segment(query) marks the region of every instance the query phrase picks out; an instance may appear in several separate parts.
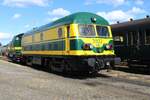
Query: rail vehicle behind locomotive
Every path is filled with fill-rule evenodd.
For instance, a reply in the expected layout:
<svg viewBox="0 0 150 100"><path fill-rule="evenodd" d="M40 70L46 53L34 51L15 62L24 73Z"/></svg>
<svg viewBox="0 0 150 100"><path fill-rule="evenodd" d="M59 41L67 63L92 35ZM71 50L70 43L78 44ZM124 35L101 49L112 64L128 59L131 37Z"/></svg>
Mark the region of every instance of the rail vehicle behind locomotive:
<svg viewBox="0 0 150 100"><path fill-rule="evenodd" d="M11 59L13 61L18 62L22 62L23 58L22 60L22 56L21 49L22 51L21 42L23 34L19 34L15 36L14 36L12 40L8 45L7 49L8 53L8 55L7 55L9 59Z"/></svg>
<svg viewBox="0 0 150 100"><path fill-rule="evenodd" d="M130 65L137 64L141 64L150 65L150 52L149 54L150 48L150 19L148 15L146 18L137 20L132 20L132 19L128 22L120 23L112 25L111 24L112 28L113 36L114 38L115 52L118 57L121 57L121 60L127 60L129 64Z"/></svg>
<svg viewBox="0 0 150 100"><path fill-rule="evenodd" d="M1 46L0 49L0 56L7 56L8 53L7 52L8 48L7 50L8 46L9 45L3 45L5 46Z"/></svg>
<svg viewBox="0 0 150 100"><path fill-rule="evenodd" d="M27 32L23 35L22 42L22 48L23 46L22 53L25 60L26 58L26 63L29 64L35 64L49 66L50 70L61 71L79 71L94 72L98 72L99 70L108 68L112 65L114 64L114 56L113 42L111 30L109 25L107 21L103 18L95 14L90 13L86 12L80 12L65 17L48 24L32 30Z"/></svg>

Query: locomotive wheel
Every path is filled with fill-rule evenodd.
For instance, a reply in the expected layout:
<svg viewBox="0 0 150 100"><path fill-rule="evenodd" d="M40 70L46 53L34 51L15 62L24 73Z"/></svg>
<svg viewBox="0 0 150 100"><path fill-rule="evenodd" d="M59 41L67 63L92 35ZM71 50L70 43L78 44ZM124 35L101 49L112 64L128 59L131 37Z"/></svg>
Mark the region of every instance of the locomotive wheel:
<svg viewBox="0 0 150 100"><path fill-rule="evenodd" d="M128 68L133 69L132 61L129 59L127 60L128 66Z"/></svg>
<svg viewBox="0 0 150 100"><path fill-rule="evenodd" d="M53 63L51 62L49 62L48 66L48 70L49 72L53 72L54 70L51 68L54 67Z"/></svg>
<svg viewBox="0 0 150 100"><path fill-rule="evenodd" d="M67 74L71 74L72 70L72 69L69 63L68 62L64 62L64 68L63 72Z"/></svg>
<svg viewBox="0 0 150 100"><path fill-rule="evenodd" d="M88 72L85 74L95 75L99 72L97 71L91 71L93 72Z"/></svg>
<svg viewBox="0 0 150 100"><path fill-rule="evenodd" d="M26 57L27 59L26 58L26 63L28 66L32 66L33 65L32 62L32 58L30 57Z"/></svg>
<svg viewBox="0 0 150 100"><path fill-rule="evenodd" d="M150 76L150 66L148 69L148 73Z"/></svg>

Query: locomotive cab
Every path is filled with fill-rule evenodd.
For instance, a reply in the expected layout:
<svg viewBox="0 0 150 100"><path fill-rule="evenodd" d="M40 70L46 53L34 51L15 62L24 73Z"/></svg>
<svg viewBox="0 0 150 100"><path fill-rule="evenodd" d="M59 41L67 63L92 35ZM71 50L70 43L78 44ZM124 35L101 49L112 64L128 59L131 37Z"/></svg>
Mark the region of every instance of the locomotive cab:
<svg viewBox="0 0 150 100"><path fill-rule="evenodd" d="M113 66L114 62L114 58L113 43L111 31L110 26L99 25L95 24L75 24L71 25L73 30L71 30L70 37L69 36L70 44L69 42L70 46L69 55L76 56L75 60L77 57L82 58L79 62L83 62L92 68L96 70L96 69L98 70L102 69L106 69L111 66ZM76 64L72 64L76 66L78 65Z"/></svg>

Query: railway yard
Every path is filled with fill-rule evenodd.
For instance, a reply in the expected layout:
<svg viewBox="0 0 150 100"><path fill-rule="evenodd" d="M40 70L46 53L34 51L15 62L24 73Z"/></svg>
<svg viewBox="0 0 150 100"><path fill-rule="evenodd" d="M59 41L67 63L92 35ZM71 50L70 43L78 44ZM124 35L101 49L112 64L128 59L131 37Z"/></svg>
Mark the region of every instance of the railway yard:
<svg viewBox="0 0 150 100"><path fill-rule="evenodd" d="M0 20L1 20L0 39L0 100L150 100L150 26L150 20L149 9L150 3L146 0L100 0L79 0L73 1L45 0L2 0L1 5L2 12Z"/></svg>
<svg viewBox="0 0 150 100"><path fill-rule="evenodd" d="M98 74L94 76L86 75L76 75L74 76L47 72L46 69L25 66L6 61L7 60L0 60L0 100L150 100L150 75L144 71L139 70L133 71L129 70L126 66L117 66L116 70L112 70L108 73L105 69Z"/></svg>

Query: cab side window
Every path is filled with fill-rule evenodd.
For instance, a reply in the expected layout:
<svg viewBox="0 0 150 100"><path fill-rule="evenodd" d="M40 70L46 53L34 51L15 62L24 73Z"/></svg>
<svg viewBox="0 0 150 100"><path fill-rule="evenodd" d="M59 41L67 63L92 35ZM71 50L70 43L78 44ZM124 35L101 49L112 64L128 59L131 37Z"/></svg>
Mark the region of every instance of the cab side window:
<svg viewBox="0 0 150 100"><path fill-rule="evenodd" d="M124 40L123 36L114 36L114 41L115 45L123 45L124 44Z"/></svg>
<svg viewBox="0 0 150 100"><path fill-rule="evenodd" d="M58 28L57 32L58 34L58 38L62 38L63 34L63 29L62 28Z"/></svg>

